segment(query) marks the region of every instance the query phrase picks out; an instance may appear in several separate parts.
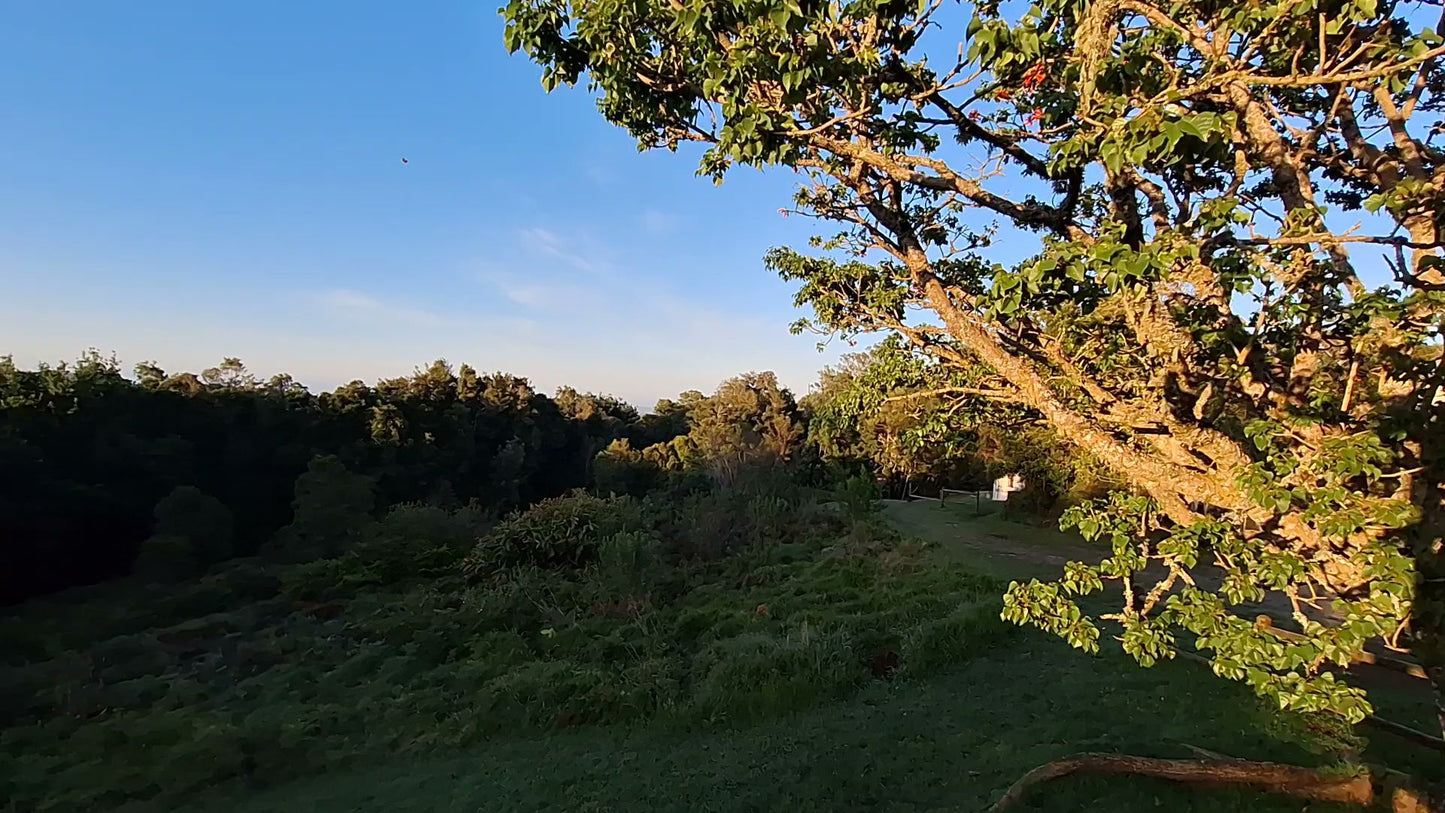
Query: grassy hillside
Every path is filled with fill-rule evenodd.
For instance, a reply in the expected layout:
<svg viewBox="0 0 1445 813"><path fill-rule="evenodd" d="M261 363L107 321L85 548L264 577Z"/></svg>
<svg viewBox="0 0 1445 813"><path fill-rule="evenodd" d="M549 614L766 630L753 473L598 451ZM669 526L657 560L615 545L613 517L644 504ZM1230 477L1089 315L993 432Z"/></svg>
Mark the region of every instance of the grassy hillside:
<svg viewBox="0 0 1445 813"><path fill-rule="evenodd" d="M304 566L243 562L196 582L166 586L122 584L28 604L3 622L7 666L0 673L0 792L12 810L178 809L233 810L973 809L1035 765L1081 749L1186 757L1190 745L1243 757L1325 765L1359 751L1367 743L1332 720L1273 714L1243 688L1178 662L1143 671L1115 650L1094 658L998 621L998 598L1007 579L1044 565L968 543L981 534L1025 544L1034 529L926 504L890 506L881 518L819 504L803 496L714 493L671 503L568 497L494 530L471 556L465 516L396 519L395 543ZM1035 809L1299 810L1299 803L1234 791L1186 792L1154 781L1083 778L1059 781L1038 794ZM1427 771L1431 756L1381 741L1365 756ZM1410 716L1424 709L1403 694L1395 708Z"/></svg>

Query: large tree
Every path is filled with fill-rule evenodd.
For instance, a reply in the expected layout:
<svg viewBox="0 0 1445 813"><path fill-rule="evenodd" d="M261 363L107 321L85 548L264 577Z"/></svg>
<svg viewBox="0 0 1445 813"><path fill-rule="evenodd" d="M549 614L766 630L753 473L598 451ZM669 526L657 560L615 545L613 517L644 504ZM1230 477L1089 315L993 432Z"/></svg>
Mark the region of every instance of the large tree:
<svg viewBox="0 0 1445 813"><path fill-rule="evenodd" d="M790 213L818 218L823 228L809 253L777 248L767 258L816 313L815 328L847 334L889 330L944 364L987 367L991 378L957 397L1007 399L1037 412L1060 436L1124 475L1138 493L1073 515L1083 533L1110 541L1114 554L1099 567L1073 566L1058 584L1015 585L1005 603L1010 617L1051 628L1084 648L1097 646L1099 624L1080 614L1071 597L1112 580L1124 588L1124 606L1107 617L1142 662L1173 655L1181 628L1221 675L1244 679L1288 708L1330 709L1357 720L1369 710L1362 693L1332 679L1328 666L1347 663L1372 638L1415 653L1445 687L1440 420L1441 223L1445 162L1432 140L1440 126L1443 46L1431 4L1374 0L1047 0L1031 6L919 0L512 0L505 43L541 64L545 88L587 77L603 114L651 149L703 144L700 172L720 180L732 166L787 165L803 176ZM1281 594L1307 638L1291 646L1227 610L1269 592ZM1193 574L1208 562L1225 571L1221 587L1209 590Z"/></svg>

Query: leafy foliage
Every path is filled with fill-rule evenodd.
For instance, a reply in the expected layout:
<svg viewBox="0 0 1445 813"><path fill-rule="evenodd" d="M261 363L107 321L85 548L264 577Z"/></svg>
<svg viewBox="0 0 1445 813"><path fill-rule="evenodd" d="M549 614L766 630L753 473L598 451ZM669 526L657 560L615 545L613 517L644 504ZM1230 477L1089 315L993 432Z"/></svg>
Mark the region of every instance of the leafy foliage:
<svg viewBox="0 0 1445 813"><path fill-rule="evenodd" d="M1445 158L1431 143L1445 100L1445 51L1430 3L1359 0L1323 6L1280 0L1224 4L1176 0L1048 0L1034 5L921 3L645 2L620 5L552 0L511 0L505 44L541 65L544 88L586 79L603 114L648 148L702 145L698 172L720 181L733 166L787 166L803 176L791 210L824 224L808 253L781 247L766 258L815 314L797 327L848 337L887 331L964 383L955 400L989 399L1016 406L1129 483L1129 494L1085 509L1115 552L1096 576L1124 587L1125 607L1107 617L1143 664L1170 655L1177 633L1193 634L1221 674L1246 680L1287 707L1328 708L1356 720L1368 706L1358 693L1339 687L1326 669L1373 639L1415 653L1445 687L1445 457L1441 453L1442 194ZM1009 617L1049 628L1087 647L1097 634L1062 582L1013 588ZM1260 639L1223 611L1262 590L1283 595L1311 643L1304 651ZM1226 573L1221 589L1204 589L1190 572L1211 565ZM1133 575L1153 583L1135 592Z"/></svg>
<svg viewBox="0 0 1445 813"><path fill-rule="evenodd" d="M199 374L168 374L152 363L139 364L132 377L123 376L115 360L90 352L74 363L24 370L0 356L0 603L124 575L146 547L139 569L161 578L174 578L231 556L250 556L266 545L269 553L296 560L335 555L359 542L372 506L411 502L452 509L476 500L481 509L503 512L589 484L589 465L596 452L621 435L663 444L688 431L685 415L670 401L658 415L642 416L616 399L563 388L554 400L534 391L525 379L436 362L406 377L366 384L356 381L315 396L285 374L262 382L234 358ZM159 531L154 508L172 495L200 493L217 502L194 518L205 526Z"/></svg>
<svg viewBox="0 0 1445 813"><path fill-rule="evenodd" d="M712 561L679 558L669 550L676 526L669 505L577 494L549 500L498 525L479 546L487 557L513 555L518 564L479 584L419 566L397 580L385 552L404 547L426 560L432 547L455 551L485 519L473 510L401 505L367 528L363 542L343 556L296 565L230 563L201 581L167 586L163 595L137 584L111 583L85 601L74 595L37 600L3 622L5 638L26 629L49 648L0 667L0 790L19 808L84 809L197 804L201 794L227 796L357 764L370 765L537 730L651 720L686 728L747 724L851 695L873 680L869 657L908 640L907 658L937 669L980 652L918 627L958 606L987 606L977 643L1013 632L996 618L999 583L964 571L919 567L918 549L881 535L866 550L834 550L839 525L816 521L815 505L801 501L749 508L756 496L717 492L709 509L755 528L747 547ZM157 598L187 593L186 603Z"/></svg>
<svg viewBox="0 0 1445 813"><path fill-rule="evenodd" d="M602 541L625 529L636 508L627 498L600 498L581 491L564 496L540 501L529 508L505 519L480 540L462 564L465 573L472 578L490 575L512 568L531 566L546 568L575 568L591 562L596 556Z"/></svg>

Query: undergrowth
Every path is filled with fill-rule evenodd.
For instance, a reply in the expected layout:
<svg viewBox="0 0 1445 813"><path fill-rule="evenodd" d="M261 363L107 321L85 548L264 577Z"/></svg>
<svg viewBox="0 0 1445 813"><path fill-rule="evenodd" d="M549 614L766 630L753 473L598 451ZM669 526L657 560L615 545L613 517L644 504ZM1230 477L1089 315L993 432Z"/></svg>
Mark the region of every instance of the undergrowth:
<svg viewBox="0 0 1445 813"><path fill-rule="evenodd" d="M205 790L272 786L351 764L464 746L514 732L642 721L680 730L748 725L852 695L871 682L924 674L968 658L1012 630L997 619L1001 582L958 569L923 568L920 545L896 537L866 511L832 511L804 495L719 491L667 503L579 494L549 501L491 527L486 518L416 506L396 509L344 555L296 566L244 560L196 581L157 587L134 582L31 603L0 624L8 646L0 677L0 794L16 810L96 810L142 801L166 808Z"/></svg>

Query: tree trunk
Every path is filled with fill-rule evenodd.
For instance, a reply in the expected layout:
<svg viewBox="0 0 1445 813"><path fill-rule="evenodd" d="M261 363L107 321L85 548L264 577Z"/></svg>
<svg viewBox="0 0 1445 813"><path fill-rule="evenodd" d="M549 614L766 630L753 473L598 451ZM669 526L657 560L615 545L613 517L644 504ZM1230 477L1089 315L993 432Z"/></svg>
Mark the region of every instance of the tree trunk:
<svg viewBox="0 0 1445 813"><path fill-rule="evenodd" d="M1175 760L1093 753L1083 753L1043 765L1022 777L989 809L989 813L998 813L1017 802L1034 786L1052 779L1080 772L1138 775L1196 784L1242 785L1256 788L1262 791L1318 800L1369 806L1375 799L1373 783L1368 772L1346 777L1299 767L1272 763L1226 760Z"/></svg>
<svg viewBox="0 0 1445 813"><path fill-rule="evenodd" d="M1423 445L1422 461L1424 465L1415 484L1418 504L1422 506L1422 516L1415 533L1415 558L1417 585L1411 620L1412 652L1424 668L1432 686L1438 725L1445 737L1445 452L1440 441L1441 429L1435 429Z"/></svg>

